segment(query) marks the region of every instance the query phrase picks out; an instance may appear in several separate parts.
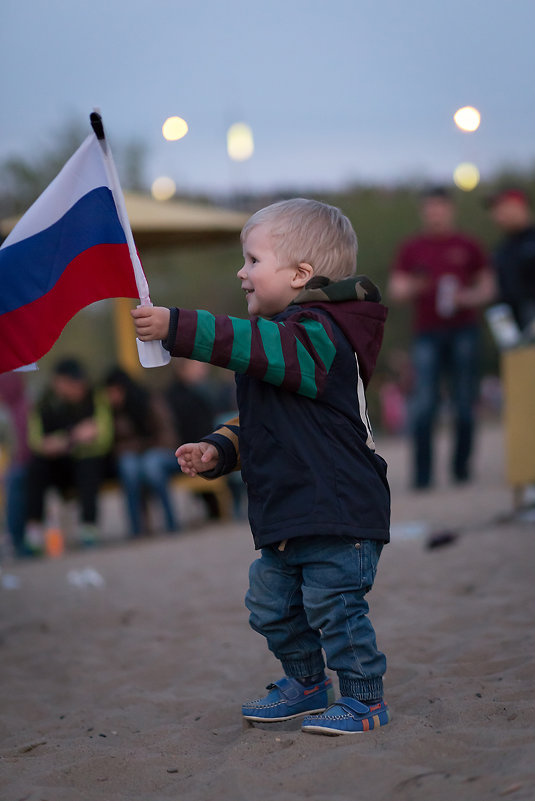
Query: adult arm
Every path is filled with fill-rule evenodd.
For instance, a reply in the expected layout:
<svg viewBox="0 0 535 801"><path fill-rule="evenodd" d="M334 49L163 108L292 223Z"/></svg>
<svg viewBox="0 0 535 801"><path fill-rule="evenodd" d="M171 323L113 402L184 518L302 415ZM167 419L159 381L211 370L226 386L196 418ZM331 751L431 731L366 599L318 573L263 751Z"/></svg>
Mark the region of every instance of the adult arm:
<svg viewBox="0 0 535 801"><path fill-rule="evenodd" d="M399 270L395 270L390 277L387 289L388 295L392 302L402 304L411 302L428 289L430 284L430 278L422 274L404 272Z"/></svg>
<svg viewBox="0 0 535 801"><path fill-rule="evenodd" d="M496 298L497 294L497 289L495 277L489 268L485 268L476 273L473 283L469 286L460 288L456 295L456 303L459 308L477 308L488 304Z"/></svg>

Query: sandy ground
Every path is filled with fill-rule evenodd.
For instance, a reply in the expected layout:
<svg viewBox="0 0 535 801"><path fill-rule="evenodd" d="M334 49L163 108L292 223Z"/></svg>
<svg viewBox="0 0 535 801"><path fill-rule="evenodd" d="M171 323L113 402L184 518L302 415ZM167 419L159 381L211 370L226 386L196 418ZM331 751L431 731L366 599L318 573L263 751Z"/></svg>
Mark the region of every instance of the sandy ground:
<svg viewBox="0 0 535 801"><path fill-rule="evenodd" d="M242 728L240 702L257 694L281 673L261 638L249 629L243 601L248 565L255 555L246 523L204 526L179 535L67 554L62 559L4 565L0 592L0 801L108 801L312 799L330 801L396 799L402 800L535 799L535 720L534 701L535 523L498 520L511 509L511 496L504 483L502 438L498 428L485 428L479 440L476 481L462 490L449 487L445 475L447 444L442 442L439 487L429 494L407 492L407 452L403 442L383 441L379 448L389 462L393 501L393 542L384 552L370 603L380 646L387 654L386 698L392 711L392 725L364 735L333 738L302 734L294 723ZM429 535L445 529L459 533L454 543L433 550L426 547Z"/></svg>

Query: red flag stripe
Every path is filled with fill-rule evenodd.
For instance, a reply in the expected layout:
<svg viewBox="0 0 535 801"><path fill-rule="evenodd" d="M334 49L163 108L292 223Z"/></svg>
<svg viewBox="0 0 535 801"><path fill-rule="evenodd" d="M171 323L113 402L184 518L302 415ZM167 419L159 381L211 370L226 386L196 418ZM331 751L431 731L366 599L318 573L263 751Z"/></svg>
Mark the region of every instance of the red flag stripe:
<svg viewBox="0 0 535 801"><path fill-rule="evenodd" d="M111 297L121 297L138 298L138 293L127 244L104 244L95 246L83 252L71 261L49 292L32 302L0 316L0 372L5 372L36 361L48 352L69 320L82 308L94 302Z"/></svg>

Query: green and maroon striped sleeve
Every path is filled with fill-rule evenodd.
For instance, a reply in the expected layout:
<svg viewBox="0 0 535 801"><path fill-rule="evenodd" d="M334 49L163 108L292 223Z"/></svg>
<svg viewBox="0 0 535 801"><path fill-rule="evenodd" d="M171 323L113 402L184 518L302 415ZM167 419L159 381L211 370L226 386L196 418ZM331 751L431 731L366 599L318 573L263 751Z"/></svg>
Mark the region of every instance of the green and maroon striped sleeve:
<svg viewBox="0 0 535 801"><path fill-rule="evenodd" d="M171 350L172 356L182 356L206 362L252 376L285 389L313 398L320 393L335 356L334 335L327 317L312 310L300 311L283 322L276 322L259 318L249 320L222 315L213 315L206 311L196 311L179 309L175 340Z"/></svg>

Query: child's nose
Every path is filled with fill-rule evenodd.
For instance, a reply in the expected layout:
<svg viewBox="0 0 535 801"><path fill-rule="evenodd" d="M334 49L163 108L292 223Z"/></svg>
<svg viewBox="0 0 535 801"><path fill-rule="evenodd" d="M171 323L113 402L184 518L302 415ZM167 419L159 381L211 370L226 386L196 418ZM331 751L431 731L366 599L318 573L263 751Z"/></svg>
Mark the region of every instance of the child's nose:
<svg viewBox="0 0 535 801"><path fill-rule="evenodd" d="M239 270L237 274L237 277L242 280L246 278L245 265L243 265Z"/></svg>

